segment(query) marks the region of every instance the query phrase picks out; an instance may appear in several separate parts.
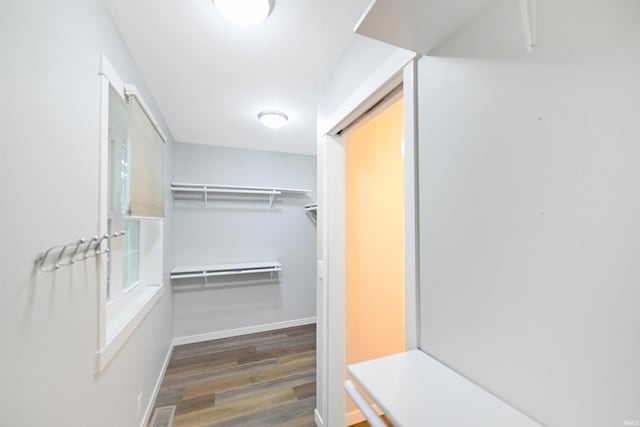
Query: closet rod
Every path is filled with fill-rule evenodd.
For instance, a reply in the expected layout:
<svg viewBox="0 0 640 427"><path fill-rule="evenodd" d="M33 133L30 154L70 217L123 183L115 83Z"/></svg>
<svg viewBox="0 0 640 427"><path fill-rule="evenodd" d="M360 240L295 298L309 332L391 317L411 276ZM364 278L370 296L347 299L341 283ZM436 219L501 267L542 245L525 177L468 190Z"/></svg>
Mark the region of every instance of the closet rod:
<svg viewBox="0 0 640 427"><path fill-rule="evenodd" d="M210 272L190 273L184 274L178 273L170 275L172 279L192 278L220 276L237 275L258 273L267 273L280 271L283 269L279 267L272 268L256 269L241 270L237 270L214 272Z"/></svg>
<svg viewBox="0 0 640 427"><path fill-rule="evenodd" d="M344 382L344 387L348 394L365 417L371 427L386 427L387 425L378 415L373 409L362 395L358 391L350 379Z"/></svg>
<svg viewBox="0 0 640 427"><path fill-rule="evenodd" d="M232 185L206 184L202 183L180 183L174 182L170 184L173 191L186 191L192 189L201 191L205 188L209 191L217 191L218 189L233 190L269 191L278 191L282 193L308 193L312 191L308 189L285 188L281 187L248 186Z"/></svg>
<svg viewBox="0 0 640 427"><path fill-rule="evenodd" d="M187 192L202 193L203 191L217 193L247 194L270 194L279 195L283 192L276 190L253 190L233 189L213 188L205 186L204 187L198 188L172 187L173 191Z"/></svg>

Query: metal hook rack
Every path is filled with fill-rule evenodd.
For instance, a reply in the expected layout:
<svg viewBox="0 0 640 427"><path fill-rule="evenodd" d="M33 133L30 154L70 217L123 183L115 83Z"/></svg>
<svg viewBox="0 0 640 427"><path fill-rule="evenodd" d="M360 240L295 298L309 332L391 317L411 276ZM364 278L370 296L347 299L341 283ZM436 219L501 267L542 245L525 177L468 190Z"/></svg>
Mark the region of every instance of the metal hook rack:
<svg viewBox="0 0 640 427"><path fill-rule="evenodd" d="M108 253L109 247L102 249L102 242L111 238L121 237L125 235L125 230L111 235L105 233L101 236L95 236L89 239L82 238L74 242L63 245L53 246L49 248L45 251L37 255L34 261L38 269L43 272L52 272L57 270L61 267L66 267L93 257Z"/></svg>

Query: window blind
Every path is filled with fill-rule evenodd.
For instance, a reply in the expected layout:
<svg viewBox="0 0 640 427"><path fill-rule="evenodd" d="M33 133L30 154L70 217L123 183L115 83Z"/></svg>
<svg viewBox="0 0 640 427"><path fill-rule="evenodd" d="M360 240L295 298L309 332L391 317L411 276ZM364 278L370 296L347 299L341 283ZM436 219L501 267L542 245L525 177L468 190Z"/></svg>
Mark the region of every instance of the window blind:
<svg viewBox="0 0 640 427"><path fill-rule="evenodd" d="M164 138L154 121L147 112L144 104L135 91L128 92L129 120L128 126L129 136L129 204L126 214L133 217L154 218L164 218Z"/></svg>

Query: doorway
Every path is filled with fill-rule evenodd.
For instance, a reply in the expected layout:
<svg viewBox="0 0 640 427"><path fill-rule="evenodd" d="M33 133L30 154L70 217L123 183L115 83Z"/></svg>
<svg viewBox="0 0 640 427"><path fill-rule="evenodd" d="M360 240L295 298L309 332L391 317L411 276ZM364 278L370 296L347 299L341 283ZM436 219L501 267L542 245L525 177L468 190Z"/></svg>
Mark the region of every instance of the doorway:
<svg viewBox="0 0 640 427"><path fill-rule="evenodd" d="M406 349L405 296L405 252L404 149L403 134L404 114L402 92L396 90L381 103L341 135L345 142L346 182L346 346L346 365L402 352ZM352 425L365 420L354 403L348 399L346 410L346 425Z"/></svg>
<svg viewBox="0 0 640 427"><path fill-rule="evenodd" d="M318 255L317 302L317 384L315 418L318 427L338 427L347 425L347 397L344 389L347 363L347 291L346 287L347 271L347 207L347 136L350 127L355 129L361 118L385 103L396 88L401 87L402 93L404 148L404 218L405 328L405 347L399 351L414 349L418 346L418 270L417 177L416 74L415 54L407 51L397 51L387 61L374 71L370 78L350 95L345 93L345 99L319 128L318 159L318 194L317 251Z"/></svg>

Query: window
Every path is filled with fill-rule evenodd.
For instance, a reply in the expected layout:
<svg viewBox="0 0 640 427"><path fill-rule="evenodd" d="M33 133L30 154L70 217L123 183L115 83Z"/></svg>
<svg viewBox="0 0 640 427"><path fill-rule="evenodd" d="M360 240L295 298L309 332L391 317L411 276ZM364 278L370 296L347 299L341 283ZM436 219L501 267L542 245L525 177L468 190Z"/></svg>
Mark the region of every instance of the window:
<svg viewBox="0 0 640 427"><path fill-rule="evenodd" d="M107 302L118 301L124 292L138 284L140 280L140 220L127 218L127 208L130 204L129 141L129 135L127 129L128 115L127 106L112 86L109 95L109 108L108 187L109 199L107 219L107 233L113 237L109 239L109 249L107 264Z"/></svg>
<svg viewBox="0 0 640 427"><path fill-rule="evenodd" d="M97 362L98 372L105 367L144 318L162 294L162 257L164 202L164 136L134 86L125 86L107 60L103 56L100 72L101 90L100 149L100 234L108 234L108 257L98 258L100 264L99 320Z"/></svg>
<svg viewBox="0 0 640 427"><path fill-rule="evenodd" d="M125 237L124 235L123 262L123 273L122 286L123 290L127 290L137 283L139 282L140 244L140 221L136 220L125 220L124 225Z"/></svg>

